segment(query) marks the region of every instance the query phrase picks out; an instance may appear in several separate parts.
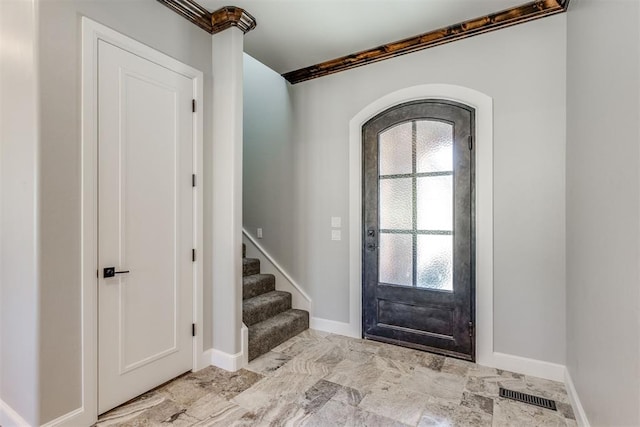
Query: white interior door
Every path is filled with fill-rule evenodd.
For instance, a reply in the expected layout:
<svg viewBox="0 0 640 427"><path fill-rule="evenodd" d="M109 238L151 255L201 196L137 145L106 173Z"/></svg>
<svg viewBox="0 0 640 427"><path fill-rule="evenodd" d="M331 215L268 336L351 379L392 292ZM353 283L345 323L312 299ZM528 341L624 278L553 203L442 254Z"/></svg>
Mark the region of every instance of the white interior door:
<svg viewBox="0 0 640 427"><path fill-rule="evenodd" d="M191 104L193 97L192 79L100 40L98 60L98 276L99 413L104 412L192 368L193 276L192 252L193 244L193 191L191 181L193 169L193 118ZM117 273L111 278L108 267L114 267Z"/></svg>

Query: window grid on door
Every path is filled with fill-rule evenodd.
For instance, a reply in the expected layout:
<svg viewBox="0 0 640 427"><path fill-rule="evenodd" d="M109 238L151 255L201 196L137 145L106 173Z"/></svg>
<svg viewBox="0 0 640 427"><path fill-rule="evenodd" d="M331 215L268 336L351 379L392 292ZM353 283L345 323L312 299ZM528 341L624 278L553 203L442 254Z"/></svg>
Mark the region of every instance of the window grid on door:
<svg viewBox="0 0 640 427"><path fill-rule="evenodd" d="M406 235L411 237L411 278L403 283L390 283L417 288L452 291L452 252L449 250L448 273L444 273L445 279L442 279L443 272L438 272L436 266L444 264L441 259L427 260L433 267L423 269L428 273L423 273L419 270L420 260L420 249L430 248L426 241L428 236L450 236L450 244L452 244L454 231L453 222L453 202L454 198L453 185L454 172L453 167L453 125L448 122L432 120L413 120L400 123L380 133L378 139L378 147L379 167L378 182L380 194L379 207L379 244L394 236ZM428 192L424 190L428 185L432 185L438 177L449 177L448 184L450 188L449 206L443 205L445 220L451 222L450 226L437 228L425 227L419 227L419 222L443 223L443 213L439 218L429 218L432 206L419 204ZM410 227L399 223L407 220L395 219L394 227L383 228L384 223L394 222L394 220L382 220L384 209L382 205L384 194L392 193L392 197L399 197L396 193L403 193L397 189L405 184L410 180L411 186L411 216ZM424 155L430 141L425 142L425 147L418 148L419 126L424 128L430 126L443 129L449 134L444 151L430 153L431 157L426 157L426 162ZM402 136L401 130L405 131L405 139L410 124L410 171L408 167L407 157L409 153L406 146L399 145L408 141L392 141L392 147L396 150L391 157L397 157L392 159L396 164L390 167L389 162L384 156L381 140L385 134ZM382 270L387 260L382 259L383 252L379 251L379 265ZM431 277L433 283L421 283L421 276L427 280ZM402 267L402 261L393 264L394 268ZM418 166L419 160L427 165ZM384 147L388 155L390 147ZM447 186L447 181L441 179L445 184L443 188ZM420 193L421 183L425 186ZM389 191L383 193L383 186ZM427 215L423 212L420 208L427 210ZM389 171L402 173L384 173ZM421 221L420 213L424 213ZM404 210L408 210L405 203ZM401 240L396 239L396 244ZM403 153L405 158L401 159Z"/></svg>

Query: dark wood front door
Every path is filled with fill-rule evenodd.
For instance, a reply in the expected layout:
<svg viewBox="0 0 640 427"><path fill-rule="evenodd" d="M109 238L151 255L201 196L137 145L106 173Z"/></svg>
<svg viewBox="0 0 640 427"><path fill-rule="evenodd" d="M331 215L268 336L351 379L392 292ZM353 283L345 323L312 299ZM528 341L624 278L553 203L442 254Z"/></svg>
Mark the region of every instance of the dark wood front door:
<svg viewBox="0 0 640 427"><path fill-rule="evenodd" d="M427 100L407 103L388 109L363 125L363 336L367 338L474 360L474 303L475 299L474 268L474 153L473 149L474 109L461 104L440 100Z"/></svg>

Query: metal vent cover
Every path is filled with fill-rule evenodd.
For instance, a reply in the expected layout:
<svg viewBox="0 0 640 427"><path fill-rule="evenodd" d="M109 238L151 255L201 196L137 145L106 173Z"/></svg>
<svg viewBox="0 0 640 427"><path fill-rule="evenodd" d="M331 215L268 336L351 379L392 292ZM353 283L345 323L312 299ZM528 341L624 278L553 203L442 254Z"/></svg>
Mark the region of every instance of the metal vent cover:
<svg viewBox="0 0 640 427"><path fill-rule="evenodd" d="M500 387L499 392L499 396L505 398L514 400L525 403L556 411L557 410L555 401L541 397L507 389Z"/></svg>

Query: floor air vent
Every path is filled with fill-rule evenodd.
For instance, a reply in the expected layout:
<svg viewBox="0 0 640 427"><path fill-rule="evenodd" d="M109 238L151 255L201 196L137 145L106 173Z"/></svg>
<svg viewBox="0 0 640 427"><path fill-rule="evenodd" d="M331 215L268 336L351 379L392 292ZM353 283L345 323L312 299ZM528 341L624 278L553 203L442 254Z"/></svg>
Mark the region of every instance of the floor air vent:
<svg viewBox="0 0 640 427"><path fill-rule="evenodd" d="M556 411L556 401L536 396L520 392L506 389L500 387L499 392L500 397L506 398L529 404L552 410Z"/></svg>

